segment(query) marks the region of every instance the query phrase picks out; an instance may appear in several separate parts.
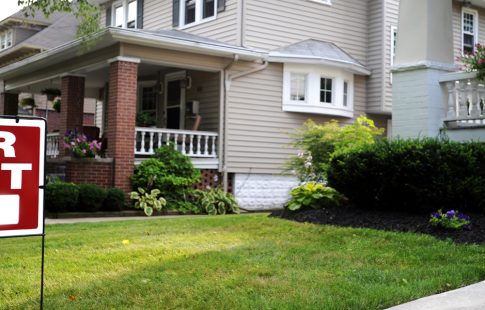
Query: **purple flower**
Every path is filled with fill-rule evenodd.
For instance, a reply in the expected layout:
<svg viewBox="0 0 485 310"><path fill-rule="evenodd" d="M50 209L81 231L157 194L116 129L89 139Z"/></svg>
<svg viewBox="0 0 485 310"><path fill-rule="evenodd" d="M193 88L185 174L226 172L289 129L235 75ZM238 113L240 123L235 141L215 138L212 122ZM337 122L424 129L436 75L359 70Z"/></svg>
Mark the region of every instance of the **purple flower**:
<svg viewBox="0 0 485 310"><path fill-rule="evenodd" d="M431 215L433 217L439 219L441 219L442 216L440 216L442 215L436 212L432 212Z"/></svg>
<svg viewBox="0 0 485 310"><path fill-rule="evenodd" d="M446 215L448 219L452 219L455 215L456 214L454 210L449 210L451 211L446 212Z"/></svg>
<svg viewBox="0 0 485 310"><path fill-rule="evenodd" d="M458 213L457 216L461 219L465 220L469 220L470 218L469 216L462 213Z"/></svg>

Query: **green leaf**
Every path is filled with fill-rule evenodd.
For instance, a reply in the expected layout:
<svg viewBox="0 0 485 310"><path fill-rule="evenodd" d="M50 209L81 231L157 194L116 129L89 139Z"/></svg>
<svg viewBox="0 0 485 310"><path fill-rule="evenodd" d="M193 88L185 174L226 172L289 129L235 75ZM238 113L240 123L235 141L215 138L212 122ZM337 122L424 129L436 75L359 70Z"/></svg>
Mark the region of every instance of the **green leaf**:
<svg viewBox="0 0 485 310"><path fill-rule="evenodd" d="M144 208L144 211L147 216L151 216L153 213L153 208L147 206L147 207Z"/></svg>

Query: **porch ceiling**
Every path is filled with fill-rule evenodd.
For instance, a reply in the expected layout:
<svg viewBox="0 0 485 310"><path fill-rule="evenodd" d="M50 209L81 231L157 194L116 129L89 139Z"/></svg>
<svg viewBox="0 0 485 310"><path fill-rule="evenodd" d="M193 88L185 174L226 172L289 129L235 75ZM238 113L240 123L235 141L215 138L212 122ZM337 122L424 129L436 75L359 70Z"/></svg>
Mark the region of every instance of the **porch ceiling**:
<svg viewBox="0 0 485 310"><path fill-rule="evenodd" d="M478 7L485 8L485 0L469 0L472 5Z"/></svg>

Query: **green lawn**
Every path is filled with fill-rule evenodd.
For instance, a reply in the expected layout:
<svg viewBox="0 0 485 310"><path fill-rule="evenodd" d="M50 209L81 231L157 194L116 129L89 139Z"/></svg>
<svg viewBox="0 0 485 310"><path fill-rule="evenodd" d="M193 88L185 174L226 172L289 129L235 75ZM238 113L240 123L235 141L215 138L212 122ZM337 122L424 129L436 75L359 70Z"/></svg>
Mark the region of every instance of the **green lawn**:
<svg viewBox="0 0 485 310"><path fill-rule="evenodd" d="M485 246L455 244L437 240L430 236L303 224L269 218L265 215L184 218L85 224L47 226L45 309L378 309L476 282L485 279ZM40 238L16 238L12 239L0 239L0 309L37 309L40 259Z"/></svg>

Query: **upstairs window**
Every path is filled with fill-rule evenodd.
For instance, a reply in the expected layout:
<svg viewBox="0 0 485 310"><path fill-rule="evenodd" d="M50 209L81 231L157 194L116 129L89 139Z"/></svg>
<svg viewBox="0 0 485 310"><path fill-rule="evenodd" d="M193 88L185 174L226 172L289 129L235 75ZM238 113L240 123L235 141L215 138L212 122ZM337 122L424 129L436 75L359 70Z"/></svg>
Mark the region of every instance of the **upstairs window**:
<svg viewBox="0 0 485 310"><path fill-rule="evenodd" d="M112 25L116 27L125 28L137 28L137 0L121 0L123 1L118 1L113 4L112 9Z"/></svg>
<svg viewBox="0 0 485 310"><path fill-rule="evenodd" d="M190 25L199 23L203 21L208 20L215 18L218 10L218 1L222 0L181 0L179 6L180 4L179 13L179 25L182 27Z"/></svg>
<svg viewBox="0 0 485 310"><path fill-rule="evenodd" d="M10 29L9 31L7 31L0 33L0 50L4 50L11 47L13 43L13 33Z"/></svg>
<svg viewBox="0 0 485 310"><path fill-rule="evenodd" d="M475 52L475 44L477 43L478 33L478 11L468 9L463 7L462 12L462 48L463 54L469 54Z"/></svg>

